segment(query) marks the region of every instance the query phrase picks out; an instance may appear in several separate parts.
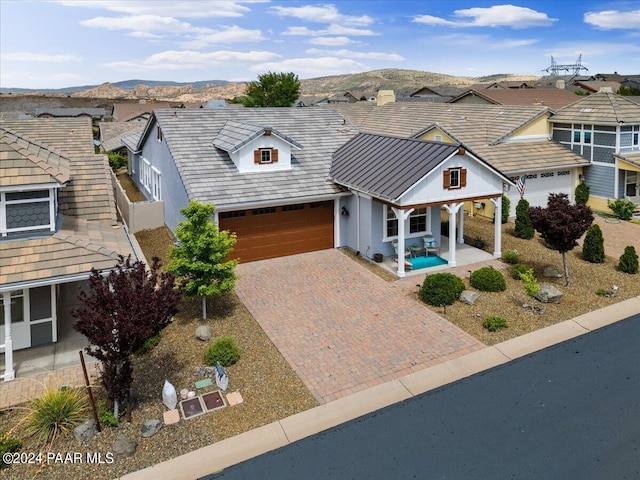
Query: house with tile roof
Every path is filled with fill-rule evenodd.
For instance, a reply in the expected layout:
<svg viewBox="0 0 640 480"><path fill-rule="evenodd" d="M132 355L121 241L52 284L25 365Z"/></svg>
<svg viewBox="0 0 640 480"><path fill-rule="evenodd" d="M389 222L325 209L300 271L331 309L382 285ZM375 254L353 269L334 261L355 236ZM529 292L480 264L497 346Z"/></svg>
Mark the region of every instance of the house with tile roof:
<svg viewBox="0 0 640 480"><path fill-rule="evenodd" d="M115 266L120 255L140 258L124 226L117 222L115 206L106 157L94 154L91 119L85 118L43 118L24 120L3 120L0 130L0 349L4 354L4 381L15 378L13 351L57 342L61 322L73 322L69 316L61 313L63 307L73 303L78 289L88 278L92 269L109 270Z"/></svg>
<svg viewBox="0 0 640 480"><path fill-rule="evenodd" d="M573 198L575 187L584 167L590 165L586 159L550 139L549 120L553 112L546 106L534 106L396 103L392 102L382 106L352 105L330 107L344 115L362 130L367 132L458 144L473 152L494 168L508 176L513 181L524 176L526 186L524 196L532 206L546 206L549 193L565 193ZM493 218L494 212L489 203L478 209L472 201L465 204L465 210L470 214ZM508 188L505 193L511 200L510 216L515 215L515 208L521 193L515 188Z"/></svg>
<svg viewBox="0 0 640 480"><path fill-rule="evenodd" d="M462 93L448 102L451 103L513 105L527 105L546 106L553 110L557 110L574 102L578 99L575 94L568 91L556 88L542 88L534 89L530 88L514 89L506 88L504 89L470 89Z"/></svg>
<svg viewBox="0 0 640 480"><path fill-rule="evenodd" d="M587 96L568 106L557 111L550 119L553 139L589 162L589 166L583 170L584 181L590 188L590 199L589 204L592 208L603 211L608 211L607 204L609 200L626 198L640 205L640 105L622 96L604 90L597 93Z"/></svg>

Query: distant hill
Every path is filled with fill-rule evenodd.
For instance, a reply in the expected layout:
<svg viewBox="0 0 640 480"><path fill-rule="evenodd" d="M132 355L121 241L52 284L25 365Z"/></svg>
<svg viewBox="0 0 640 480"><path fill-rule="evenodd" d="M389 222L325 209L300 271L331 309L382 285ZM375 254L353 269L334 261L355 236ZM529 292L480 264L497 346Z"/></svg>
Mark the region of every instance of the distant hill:
<svg viewBox="0 0 640 480"><path fill-rule="evenodd" d="M358 96L384 89L394 90L397 96L406 96L425 86L467 87L473 84L505 80L533 80L539 78L532 76L518 76L507 74L497 74L478 78L454 76L423 71L396 69L381 69L362 73L328 76L301 80L301 95L306 96L330 96L336 93L350 92ZM133 79L124 81L91 86L79 86L60 89L13 89L1 88L0 93L18 95L55 95L87 98L136 99L150 99L189 102L195 102L218 98L231 99L244 95L247 83L234 83L222 80L199 81L190 83L166 81L154 81Z"/></svg>

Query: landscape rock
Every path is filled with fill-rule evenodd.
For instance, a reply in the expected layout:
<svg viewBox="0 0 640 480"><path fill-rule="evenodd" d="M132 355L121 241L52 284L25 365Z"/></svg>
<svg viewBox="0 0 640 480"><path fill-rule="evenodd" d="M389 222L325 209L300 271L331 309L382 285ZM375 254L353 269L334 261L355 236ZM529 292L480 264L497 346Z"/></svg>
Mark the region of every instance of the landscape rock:
<svg viewBox="0 0 640 480"><path fill-rule="evenodd" d="M478 298L479 298L479 294L477 292L466 290L464 290L460 295L459 299L463 302L468 305L473 305Z"/></svg>
<svg viewBox="0 0 640 480"><path fill-rule="evenodd" d="M212 327L208 325L202 325L197 327L195 334L196 338L202 341L207 341L211 339L212 337Z"/></svg>
<svg viewBox="0 0 640 480"><path fill-rule="evenodd" d="M157 419L153 419L145 422L141 428L141 436L144 438L148 438L156 434L162 427L162 422Z"/></svg>
<svg viewBox="0 0 640 480"><path fill-rule="evenodd" d="M111 450L116 458L122 458L130 456L134 454L136 450L137 446L137 441L132 440L121 434L117 438Z"/></svg>
<svg viewBox="0 0 640 480"><path fill-rule="evenodd" d="M544 270L542 275L546 278L561 278L562 276L558 270L558 269L553 266L547 266Z"/></svg>
<svg viewBox="0 0 640 480"><path fill-rule="evenodd" d="M212 366L206 366L202 367L197 367L195 370L195 374L199 376L212 377L214 376L216 372L216 368Z"/></svg>
<svg viewBox="0 0 640 480"><path fill-rule="evenodd" d="M97 432L96 424L94 419L91 419L84 422L78 426L74 428L74 435L77 441L83 443L91 439Z"/></svg>
<svg viewBox="0 0 640 480"><path fill-rule="evenodd" d="M534 297L538 300L543 303L550 303L555 304L559 303L563 295L562 292L555 287L551 285L543 285L538 292Z"/></svg>

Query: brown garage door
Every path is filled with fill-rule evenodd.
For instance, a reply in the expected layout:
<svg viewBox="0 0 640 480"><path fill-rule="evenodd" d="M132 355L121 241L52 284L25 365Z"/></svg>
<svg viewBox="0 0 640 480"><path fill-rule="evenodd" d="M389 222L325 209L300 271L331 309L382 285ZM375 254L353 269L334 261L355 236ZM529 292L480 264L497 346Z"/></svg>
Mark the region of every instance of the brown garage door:
<svg viewBox="0 0 640 480"><path fill-rule="evenodd" d="M333 201L319 202L228 212L220 212L219 217L220 229L235 232L237 236L237 241L231 258L239 258L241 262L246 262L307 252L330 248L334 247L333 238Z"/></svg>

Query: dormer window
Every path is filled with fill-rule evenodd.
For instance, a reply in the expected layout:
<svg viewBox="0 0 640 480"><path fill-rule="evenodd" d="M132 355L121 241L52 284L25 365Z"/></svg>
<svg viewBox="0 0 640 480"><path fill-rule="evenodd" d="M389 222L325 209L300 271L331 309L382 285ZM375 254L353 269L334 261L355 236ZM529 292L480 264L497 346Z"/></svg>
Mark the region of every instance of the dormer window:
<svg viewBox="0 0 640 480"><path fill-rule="evenodd" d="M459 189L466 186L466 175L467 171L463 168L451 168L444 171L443 176L443 187L448 190Z"/></svg>
<svg viewBox="0 0 640 480"><path fill-rule="evenodd" d="M277 163L278 159L278 150L275 148L260 148L255 150L254 151L254 163L259 164L270 164Z"/></svg>

